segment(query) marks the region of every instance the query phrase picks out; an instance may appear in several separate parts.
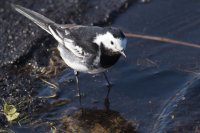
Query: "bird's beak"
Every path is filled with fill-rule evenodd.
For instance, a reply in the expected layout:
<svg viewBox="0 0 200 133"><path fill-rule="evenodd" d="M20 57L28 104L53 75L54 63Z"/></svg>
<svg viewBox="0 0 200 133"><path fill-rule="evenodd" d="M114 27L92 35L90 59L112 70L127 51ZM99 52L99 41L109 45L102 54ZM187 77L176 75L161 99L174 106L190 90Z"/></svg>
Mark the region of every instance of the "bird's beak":
<svg viewBox="0 0 200 133"><path fill-rule="evenodd" d="M124 50L122 50L120 51L121 55L123 55L126 59L126 56L124 52Z"/></svg>

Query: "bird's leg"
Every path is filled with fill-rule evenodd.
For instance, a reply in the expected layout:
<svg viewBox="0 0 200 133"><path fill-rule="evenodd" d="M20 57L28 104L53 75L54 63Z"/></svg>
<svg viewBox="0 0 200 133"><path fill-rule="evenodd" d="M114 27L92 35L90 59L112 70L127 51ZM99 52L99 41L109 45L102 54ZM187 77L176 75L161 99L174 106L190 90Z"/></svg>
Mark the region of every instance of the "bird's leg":
<svg viewBox="0 0 200 133"><path fill-rule="evenodd" d="M79 84L79 72L78 71L74 71L74 73L76 77L77 90L78 92L77 96L79 97L79 102L82 109L82 105L81 94Z"/></svg>
<svg viewBox="0 0 200 133"><path fill-rule="evenodd" d="M111 83L109 81L107 76L105 72L103 72L105 78L108 84L108 86L111 86Z"/></svg>
<svg viewBox="0 0 200 133"><path fill-rule="evenodd" d="M106 80L108 84L107 86L108 88L107 94L104 101L104 105L106 110L109 111L110 109L110 105L109 96L111 89L111 83L109 81L107 76L105 72L103 73Z"/></svg>

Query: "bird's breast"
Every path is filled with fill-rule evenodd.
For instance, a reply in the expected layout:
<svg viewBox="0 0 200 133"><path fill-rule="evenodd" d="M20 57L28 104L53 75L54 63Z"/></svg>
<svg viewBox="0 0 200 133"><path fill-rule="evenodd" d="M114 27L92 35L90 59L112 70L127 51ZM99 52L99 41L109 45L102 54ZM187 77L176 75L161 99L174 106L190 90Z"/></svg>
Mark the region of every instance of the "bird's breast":
<svg viewBox="0 0 200 133"><path fill-rule="evenodd" d="M100 61L101 67L106 68L108 68L112 66L117 62L121 55L121 54L110 55L102 54L100 58Z"/></svg>

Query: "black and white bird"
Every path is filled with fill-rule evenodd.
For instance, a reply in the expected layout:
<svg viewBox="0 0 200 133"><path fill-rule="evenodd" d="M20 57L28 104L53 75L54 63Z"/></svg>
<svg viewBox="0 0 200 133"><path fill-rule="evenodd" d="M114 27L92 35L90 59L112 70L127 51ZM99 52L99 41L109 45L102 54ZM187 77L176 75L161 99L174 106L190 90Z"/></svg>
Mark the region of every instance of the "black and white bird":
<svg viewBox="0 0 200 133"><path fill-rule="evenodd" d="M11 5L14 9L35 23L54 37L58 42L58 47L57 47L64 62L75 71L77 86L79 96L80 94L80 90L78 80L78 76L79 72L94 74L103 72L108 84L110 84L106 75L104 72L116 63L122 54L126 58L124 51L126 47L127 41L126 37L120 29L112 27L85 26L82 25L68 24L65 25L57 24L51 20L36 12L18 5Z"/></svg>

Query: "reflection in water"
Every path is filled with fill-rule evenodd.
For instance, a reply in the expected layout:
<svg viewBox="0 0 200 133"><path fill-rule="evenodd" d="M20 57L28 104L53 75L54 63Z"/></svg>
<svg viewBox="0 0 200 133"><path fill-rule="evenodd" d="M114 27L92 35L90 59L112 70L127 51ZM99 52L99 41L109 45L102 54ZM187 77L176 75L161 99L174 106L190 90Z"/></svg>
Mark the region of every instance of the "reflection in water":
<svg viewBox="0 0 200 133"><path fill-rule="evenodd" d="M104 100L105 111L106 109L107 111L110 110L110 105L109 94L111 87L112 86L108 86L108 91L106 96Z"/></svg>
<svg viewBox="0 0 200 133"><path fill-rule="evenodd" d="M104 101L104 106L105 110L109 111L110 109L110 102L109 97L112 86L112 85L109 80L105 72L103 72L104 77L107 83L107 85L106 85L108 89L107 88L107 93L105 98ZM77 91L78 89L78 96L80 105L82 112L84 112L83 108L84 108L82 104L82 97L80 91L78 80L77 75L76 75L77 89L78 87Z"/></svg>
<svg viewBox="0 0 200 133"><path fill-rule="evenodd" d="M107 111L110 110L110 102L109 97L112 85L109 81L107 76L106 73L103 73L106 80L108 84L107 87L108 87L107 94L104 100L104 104L105 108Z"/></svg>

